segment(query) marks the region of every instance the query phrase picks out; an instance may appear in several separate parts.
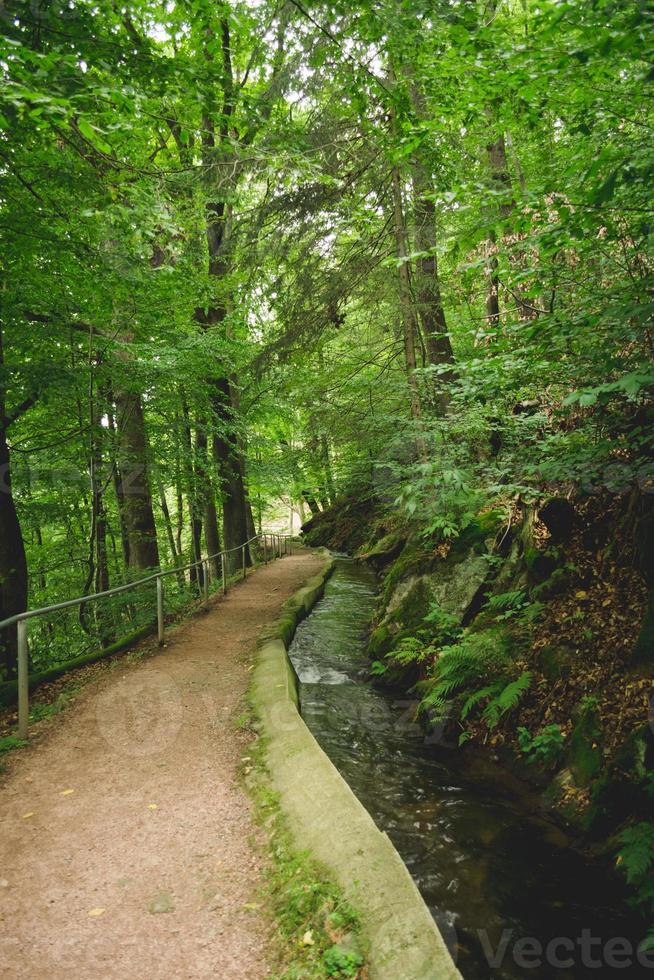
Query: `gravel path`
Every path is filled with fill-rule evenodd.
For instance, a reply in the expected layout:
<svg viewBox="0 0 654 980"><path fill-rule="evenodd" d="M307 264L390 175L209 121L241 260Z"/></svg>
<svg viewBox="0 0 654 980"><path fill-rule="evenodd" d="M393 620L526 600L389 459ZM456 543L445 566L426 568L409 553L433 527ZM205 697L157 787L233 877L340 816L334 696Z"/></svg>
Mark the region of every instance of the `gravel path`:
<svg viewBox="0 0 654 980"><path fill-rule="evenodd" d="M262 864L250 803L236 776L249 737L236 726L243 708L254 644L262 628L276 617L284 600L321 566L321 559L302 551L256 571L210 608L168 633L166 649L145 661L117 666L83 688L72 706L51 722L50 732L30 748L14 754L0 794L3 830L0 842L0 973L3 978L98 980L196 980L207 978L256 980L269 974L267 943L270 922L257 894Z"/></svg>

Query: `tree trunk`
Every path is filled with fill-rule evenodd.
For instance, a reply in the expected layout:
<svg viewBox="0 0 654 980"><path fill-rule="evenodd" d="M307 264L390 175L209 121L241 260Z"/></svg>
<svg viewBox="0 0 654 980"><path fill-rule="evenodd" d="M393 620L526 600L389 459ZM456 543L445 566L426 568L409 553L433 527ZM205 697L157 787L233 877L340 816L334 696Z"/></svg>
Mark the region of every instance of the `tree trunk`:
<svg viewBox="0 0 654 980"><path fill-rule="evenodd" d="M118 459L118 438L114 413L111 406L114 400L112 394L108 393L107 400L109 405L108 414L109 431L112 433L115 458L113 462L112 476L118 511L124 567L128 568L130 564L130 552L129 537L125 517L125 508L122 479Z"/></svg>
<svg viewBox="0 0 654 980"><path fill-rule="evenodd" d="M408 243L402 198L401 179L398 165L392 167L392 187L394 227L399 280L399 294L402 319L405 363L410 389L410 408L412 417L416 420L420 418L421 412L420 397L416 375L415 339L419 330L413 304L409 270Z"/></svg>
<svg viewBox="0 0 654 980"><path fill-rule="evenodd" d="M161 509L164 520L164 524L172 561L175 566L183 564L181 560L181 555L176 546L172 522L167 500L165 488L158 469L156 471L156 479L160 502ZM184 592L184 577L183 572L179 571L176 576L178 585L180 592Z"/></svg>
<svg viewBox="0 0 654 980"><path fill-rule="evenodd" d="M436 212L432 196L433 190L428 174L422 164L417 160L413 168L414 211L415 217L415 243L420 256L416 259L415 282L417 306L423 332L428 363L435 366L454 365L454 356L447 330L446 317L442 301L436 253ZM444 386L454 378L454 370L449 366L447 371L439 374L435 380L438 390L435 404L440 415L445 415L449 396Z"/></svg>
<svg viewBox="0 0 654 980"><path fill-rule="evenodd" d="M335 500L335 489L333 479L328 438L323 432L320 437L320 448L325 478L325 483L329 504L334 504Z"/></svg>
<svg viewBox="0 0 654 980"><path fill-rule="evenodd" d="M182 398L183 434L183 444L187 461L186 474L187 501L190 520L191 534L191 562L199 562L201 558L202 518L202 505L198 492L198 483L196 475L196 455L193 448L190 417L188 406L183 396ZM190 568L189 573L189 579L191 586L201 591L204 578L202 566L197 565Z"/></svg>
<svg viewBox="0 0 654 980"><path fill-rule="evenodd" d="M0 420L0 621L25 610L27 606L28 590L27 564L23 538L12 490L10 463L10 452L6 435L6 425ZM0 670L7 679L15 676L17 665L17 632L15 626L0 631ZM4 418L4 404L0 392L0 417Z"/></svg>
<svg viewBox="0 0 654 980"><path fill-rule="evenodd" d="M233 417L228 379L224 378L214 381L211 399L214 412L218 420L223 435L214 435L213 446L214 457L221 480L220 490L223 508L223 537L225 549L231 552L226 557L228 571L231 575L240 568L241 560L240 551L233 551L241 546L248 539L246 514L244 481L239 456L237 439L234 430Z"/></svg>
<svg viewBox="0 0 654 980"><path fill-rule="evenodd" d="M437 257L436 210L434 202L434 189L431 174L417 153L412 160L412 178L414 197L415 243L420 256L416 261L415 278L416 299L422 330L427 363L437 366L454 365L454 356L447 328L446 318L442 299ZM412 82L410 87L413 107L420 118L425 118L427 114L423 93L416 83ZM436 401L440 414L445 414L448 399L446 391L442 391ZM439 375L440 380L446 383L454 379L454 369Z"/></svg>
<svg viewBox="0 0 654 980"><path fill-rule="evenodd" d="M307 504L312 515L315 516L321 513L321 509L313 493L307 489L303 489L301 493L304 500Z"/></svg>
<svg viewBox="0 0 654 980"><path fill-rule="evenodd" d="M116 416L120 481L119 504L122 497L122 510L129 547L129 568L142 570L158 567L159 557L147 458L147 442L143 409L140 395L125 389L115 391Z"/></svg>
<svg viewBox="0 0 654 980"><path fill-rule="evenodd" d="M202 420L196 432L196 452L197 458L196 467L197 479L202 483L204 504L204 525L205 543L208 555L217 555L221 549L217 513L214 482L210 472L211 467L207 454L208 442L207 438L206 423ZM221 561L220 557L213 557L210 564L213 577L218 578L221 574Z"/></svg>

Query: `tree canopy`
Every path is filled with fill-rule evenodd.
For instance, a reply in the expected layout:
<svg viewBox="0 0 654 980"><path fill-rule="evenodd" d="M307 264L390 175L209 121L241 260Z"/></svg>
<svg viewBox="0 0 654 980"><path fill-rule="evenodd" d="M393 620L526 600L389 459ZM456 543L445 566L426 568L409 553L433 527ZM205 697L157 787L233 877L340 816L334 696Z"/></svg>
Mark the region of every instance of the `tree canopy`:
<svg viewBox="0 0 654 980"><path fill-rule="evenodd" d="M314 514L348 491L364 499L385 494L433 536L456 537L483 500L535 495L544 484L652 488L652 292L652 9L640 0L362 0L356 3L261 0L9 3L3 6L0 201L2 316L0 327L0 620L26 608L105 588L159 564L168 566L244 542L256 525ZM60 660L68 641L48 635L32 648L37 661ZM5 675L15 671L15 641L9 630L3 641ZM104 622L102 639L116 635Z"/></svg>

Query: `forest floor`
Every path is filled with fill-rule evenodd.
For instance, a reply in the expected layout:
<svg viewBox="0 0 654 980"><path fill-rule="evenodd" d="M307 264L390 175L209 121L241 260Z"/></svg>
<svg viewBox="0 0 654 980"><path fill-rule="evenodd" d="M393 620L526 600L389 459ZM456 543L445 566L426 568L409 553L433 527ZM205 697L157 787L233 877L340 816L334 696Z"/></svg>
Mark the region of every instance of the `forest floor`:
<svg viewBox="0 0 654 980"><path fill-rule="evenodd" d="M4 978L107 980L219 977L223 980L256 979L270 975L272 921L259 892L266 858L249 799L238 773L252 735L241 724L257 635L278 615L282 602L322 565L322 560L303 550L255 571L225 597L213 598L210 609L169 631L163 651L148 643L143 658L115 659L110 668L92 674L63 712L41 724L29 748L11 753L0 791L4 827L0 844L0 958Z"/></svg>

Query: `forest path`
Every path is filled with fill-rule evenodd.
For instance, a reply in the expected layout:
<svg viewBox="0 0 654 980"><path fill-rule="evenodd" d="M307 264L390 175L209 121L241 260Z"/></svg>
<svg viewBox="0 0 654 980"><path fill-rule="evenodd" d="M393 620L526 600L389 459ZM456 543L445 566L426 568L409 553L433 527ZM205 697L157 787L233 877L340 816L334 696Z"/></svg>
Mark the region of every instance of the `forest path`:
<svg viewBox="0 0 654 980"><path fill-rule="evenodd" d="M224 598L213 599L211 608L169 632L165 650L139 663L117 666L83 688L70 708L55 719L47 737L14 756L0 794L3 828L0 844L0 972L4 978L99 980L257 979L270 973L267 946L270 922L257 894L263 862L249 799L239 783L237 770L250 738L236 723L243 709L255 642L263 627L275 619L284 600L324 563L310 552L300 551L255 571Z"/></svg>

